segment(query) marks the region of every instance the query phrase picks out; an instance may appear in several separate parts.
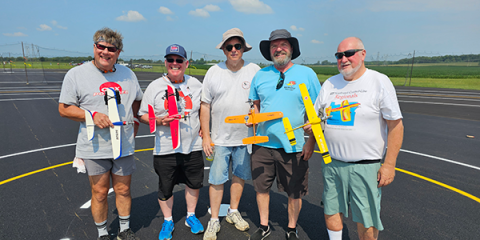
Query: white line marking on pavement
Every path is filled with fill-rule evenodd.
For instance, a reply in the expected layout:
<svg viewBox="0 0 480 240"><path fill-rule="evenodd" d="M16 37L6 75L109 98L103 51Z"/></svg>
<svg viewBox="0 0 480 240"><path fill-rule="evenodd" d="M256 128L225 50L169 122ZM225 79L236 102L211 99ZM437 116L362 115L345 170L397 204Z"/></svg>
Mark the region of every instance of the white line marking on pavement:
<svg viewBox="0 0 480 240"><path fill-rule="evenodd" d="M478 170L480 170L480 167L478 167L471 165L447 159L430 155L416 152L402 149L399 150L402 152L404 152L413 154L418 155L435 159L451 163L467 167Z"/></svg>
<svg viewBox="0 0 480 240"><path fill-rule="evenodd" d="M398 102L411 103L429 104L443 105L458 106L475 107L480 107L480 105L476 105L462 104L446 103L429 102L410 101L398 100Z"/></svg>

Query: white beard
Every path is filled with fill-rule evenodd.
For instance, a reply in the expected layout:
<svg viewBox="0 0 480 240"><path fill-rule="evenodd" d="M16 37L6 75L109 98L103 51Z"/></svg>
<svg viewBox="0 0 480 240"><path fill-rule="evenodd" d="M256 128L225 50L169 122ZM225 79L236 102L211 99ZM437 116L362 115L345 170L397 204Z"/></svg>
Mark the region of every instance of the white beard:
<svg viewBox="0 0 480 240"><path fill-rule="evenodd" d="M350 70L339 70L340 73L346 78L348 78L355 74L361 67L361 66L360 62L355 68L351 68Z"/></svg>

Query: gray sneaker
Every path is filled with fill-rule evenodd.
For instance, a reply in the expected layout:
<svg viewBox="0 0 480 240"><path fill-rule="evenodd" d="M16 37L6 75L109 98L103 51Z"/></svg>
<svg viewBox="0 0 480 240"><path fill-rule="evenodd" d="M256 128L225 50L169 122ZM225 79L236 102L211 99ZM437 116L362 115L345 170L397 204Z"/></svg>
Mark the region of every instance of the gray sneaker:
<svg viewBox="0 0 480 240"><path fill-rule="evenodd" d="M270 235L271 231L270 227L268 226L267 230L265 232L263 229L259 228L249 237L249 240L262 240L266 238Z"/></svg>
<svg viewBox="0 0 480 240"><path fill-rule="evenodd" d="M220 230L220 225L219 221L211 220L208 223L208 225L206 231L205 230L203 240L215 240L217 239L217 235L216 235Z"/></svg>
<svg viewBox="0 0 480 240"><path fill-rule="evenodd" d="M139 240L139 238L135 236L134 232L130 229L130 228L124 231L119 233L117 237L117 240Z"/></svg>
<svg viewBox="0 0 480 240"><path fill-rule="evenodd" d="M232 213L228 213L226 217L226 221L231 224L234 224L237 229L241 231L245 231L249 229L249 225L242 217L239 211L236 212Z"/></svg>

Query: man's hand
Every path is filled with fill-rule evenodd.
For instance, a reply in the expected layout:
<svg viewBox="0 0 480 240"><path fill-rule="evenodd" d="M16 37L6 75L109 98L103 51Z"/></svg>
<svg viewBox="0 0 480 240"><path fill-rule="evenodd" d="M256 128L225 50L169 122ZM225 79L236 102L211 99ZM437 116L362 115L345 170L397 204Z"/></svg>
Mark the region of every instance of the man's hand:
<svg viewBox="0 0 480 240"><path fill-rule="evenodd" d="M377 175L378 187L383 187L388 185L392 182L393 182L395 175L395 168L396 167L384 164L380 167L380 168Z"/></svg>
<svg viewBox="0 0 480 240"><path fill-rule="evenodd" d="M110 127L114 127L114 126L107 115L99 112L97 112L94 117L94 124L98 127L102 129L105 128Z"/></svg>
<svg viewBox="0 0 480 240"><path fill-rule="evenodd" d="M309 158L313 155L315 144L315 140L313 136L309 135L309 139L308 139L306 144L304 146L302 150L302 154L301 155L305 161L309 160Z"/></svg>
<svg viewBox="0 0 480 240"><path fill-rule="evenodd" d="M205 153L205 154L207 157L211 155L213 152L213 150L211 144L213 143L210 137L205 136L203 139L202 143L203 149Z"/></svg>
<svg viewBox="0 0 480 240"><path fill-rule="evenodd" d="M303 127L304 132L308 134L309 135L313 135L313 130L312 132L311 124L309 124ZM305 123L309 123L309 121L308 121Z"/></svg>

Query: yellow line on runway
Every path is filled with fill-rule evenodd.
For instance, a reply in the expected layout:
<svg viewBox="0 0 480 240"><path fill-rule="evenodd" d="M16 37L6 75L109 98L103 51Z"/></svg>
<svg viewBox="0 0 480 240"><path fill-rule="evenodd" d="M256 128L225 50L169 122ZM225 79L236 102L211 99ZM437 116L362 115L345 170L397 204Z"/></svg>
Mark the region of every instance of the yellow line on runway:
<svg viewBox="0 0 480 240"><path fill-rule="evenodd" d="M453 187L437 181L420 175L409 171L397 168L395 168L397 171L405 173L424 180L438 185L453 191L458 193L469 198L474 200L480 203L480 198L477 197L468 193Z"/></svg>
<svg viewBox="0 0 480 240"><path fill-rule="evenodd" d="M471 199L480 203L480 198L477 197L473 195L458 189L448 185L440 182L423 176L409 171L398 168L395 168L395 170L400 172L405 173L410 175L424 180L438 185L442 187L446 188L450 190L458 193ZM320 151L319 151L315 151L313 152L320 153Z"/></svg>
<svg viewBox="0 0 480 240"><path fill-rule="evenodd" d="M424 180L438 185L458 193L471 199L480 203L480 198L468 193L448 185L440 182L420 175L409 171L398 168L395 168L397 171L408 174L410 175ZM25 177L31 175L48 170L52 169L71 164L73 163L73 161L69 161L71 162L68 162L52 166L34 171L17 176L0 182L0 185ZM135 150L135 152L151 151L154 148L149 148L147 149L143 149ZM315 151L313 152L320 153L319 151Z"/></svg>
<svg viewBox="0 0 480 240"><path fill-rule="evenodd" d="M51 169L59 167L73 163L73 161L69 161L71 162L68 162L56 165L41 169L27 173L11 178L0 182L0 185L2 185L9 182L25 177L31 175L41 172Z"/></svg>
<svg viewBox="0 0 480 240"><path fill-rule="evenodd" d="M0 185L2 185L9 182L25 177L31 175L41 172L56 168L63 166L68 165L73 163L73 161L69 161L71 162L68 162L52 166L34 171L17 176L0 182ZM154 149L153 148L149 148L147 149L143 149L135 150L135 152L149 151Z"/></svg>

